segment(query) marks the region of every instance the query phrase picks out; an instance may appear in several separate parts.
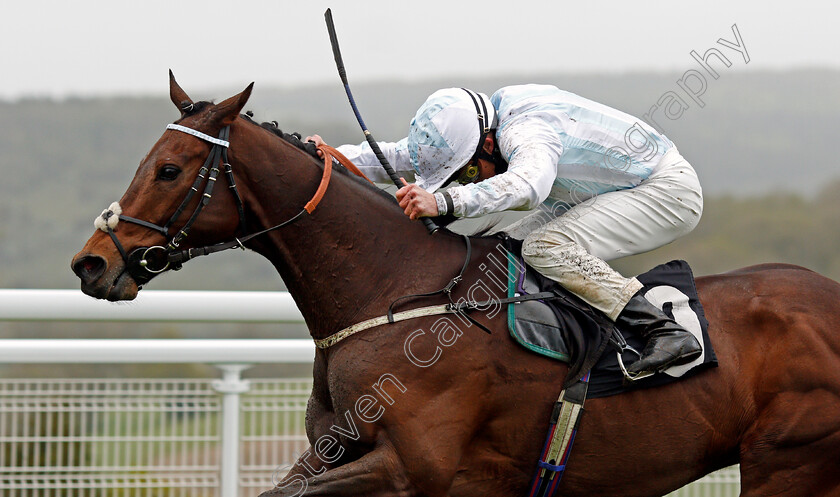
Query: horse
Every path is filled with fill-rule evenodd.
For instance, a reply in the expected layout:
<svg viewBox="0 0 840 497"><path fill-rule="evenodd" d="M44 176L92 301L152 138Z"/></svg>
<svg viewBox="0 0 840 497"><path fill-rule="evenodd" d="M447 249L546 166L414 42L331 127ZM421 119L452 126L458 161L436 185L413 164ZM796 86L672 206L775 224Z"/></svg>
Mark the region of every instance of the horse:
<svg viewBox="0 0 840 497"><path fill-rule="evenodd" d="M431 236L421 223L407 219L393 197L333 164L324 164L298 144L241 114L254 86L217 104L192 101L170 73L170 99L182 113L142 160L118 207L103 212L102 224L71 262L84 293L100 299L129 301L156 274L184 262L184 253L209 254L207 247L246 247L268 258L284 281L316 342L358 323L383 316L396 299L445 287L450 291L400 301L398 309L419 308L482 295L497 299L506 296L490 279L505 280L501 269L486 262L498 248L498 238L473 236L468 256L463 236L442 228ZM715 470L740 463L741 496L840 496L840 284L811 271L793 265L765 264L695 279L719 366L665 386L589 400L558 492L565 496L656 496L668 493ZM315 352L313 371L314 383L306 414L306 432L311 445L266 496L506 496L527 494L550 415L568 366L523 349L508 336L504 313L487 308L467 320L428 315L373 326ZM218 179L229 187L189 196L195 185L215 183L205 159L218 153L215 141L226 146ZM323 194L314 210L301 210L317 190ZM327 172L333 173L327 190L318 186Z"/></svg>

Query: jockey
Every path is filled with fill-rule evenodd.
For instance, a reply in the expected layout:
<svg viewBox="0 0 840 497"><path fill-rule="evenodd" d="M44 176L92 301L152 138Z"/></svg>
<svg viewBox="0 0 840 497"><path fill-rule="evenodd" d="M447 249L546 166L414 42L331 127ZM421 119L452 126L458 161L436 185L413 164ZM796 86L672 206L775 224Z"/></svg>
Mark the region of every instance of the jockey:
<svg viewBox="0 0 840 497"><path fill-rule="evenodd" d="M696 172L667 137L632 116L546 84L503 87L490 97L464 88L441 89L430 96L419 109L410 124L408 137L396 143L380 143L380 148L396 171L417 180L397 190L399 204L411 219L444 215L475 217L508 210L535 210L505 230L510 236L524 240L522 254L526 262L620 324L633 328L647 341L641 359L628 366L628 372L635 376L658 371L693 360L702 352L698 340L640 294L642 284L636 279L622 276L604 261L657 249L690 232L698 223L704 202ZM337 148L373 180L387 181L387 176L367 143ZM442 187L454 181L460 184L442 191ZM320 144L323 140L316 135L308 138Z"/></svg>

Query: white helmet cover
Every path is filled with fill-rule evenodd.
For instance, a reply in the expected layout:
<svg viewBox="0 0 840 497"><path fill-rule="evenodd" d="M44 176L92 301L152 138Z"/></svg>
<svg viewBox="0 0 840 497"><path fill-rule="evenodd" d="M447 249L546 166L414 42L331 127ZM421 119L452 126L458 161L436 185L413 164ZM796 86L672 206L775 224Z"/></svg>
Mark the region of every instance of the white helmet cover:
<svg viewBox="0 0 840 497"><path fill-rule="evenodd" d="M418 110L411 122L408 137L408 148L411 164L417 176L416 184L429 192L433 192L440 188L452 175L469 162L478 149L479 139L486 131L495 126L496 112L490 100L486 95L461 88L449 88L439 90L432 94Z"/></svg>

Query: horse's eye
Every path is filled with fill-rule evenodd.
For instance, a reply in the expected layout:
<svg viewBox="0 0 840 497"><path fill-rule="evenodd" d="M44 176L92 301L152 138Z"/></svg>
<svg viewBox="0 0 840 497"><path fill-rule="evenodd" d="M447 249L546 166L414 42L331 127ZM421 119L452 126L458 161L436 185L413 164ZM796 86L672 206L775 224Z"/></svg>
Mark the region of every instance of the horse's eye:
<svg viewBox="0 0 840 497"><path fill-rule="evenodd" d="M171 165L165 165L159 170L157 175L157 179L161 180L170 181L175 180L179 175L181 171L177 166Z"/></svg>

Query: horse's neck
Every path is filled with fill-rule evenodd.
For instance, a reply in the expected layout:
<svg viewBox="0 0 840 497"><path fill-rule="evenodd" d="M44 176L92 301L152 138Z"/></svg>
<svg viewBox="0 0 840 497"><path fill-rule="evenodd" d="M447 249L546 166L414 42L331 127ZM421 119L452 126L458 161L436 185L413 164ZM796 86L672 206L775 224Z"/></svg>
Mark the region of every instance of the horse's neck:
<svg viewBox="0 0 840 497"><path fill-rule="evenodd" d="M271 261L282 277L315 338L322 338L338 330L367 318L384 314L390 302L400 295L430 291L442 287L459 269L464 257L463 243L456 238L445 234L430 236L419 222L408 220L394 202L334 171L328 191L312 214L303 216L300 220L269 235L255 238L253 248ZM297 213L315 192L322 172L310 159L292 147L276 140L271 149L262 149L255 164L249 164L247 169L262 171L258 178L249 173L250 214L259 219L262 229L276 225Z"/></svg>

